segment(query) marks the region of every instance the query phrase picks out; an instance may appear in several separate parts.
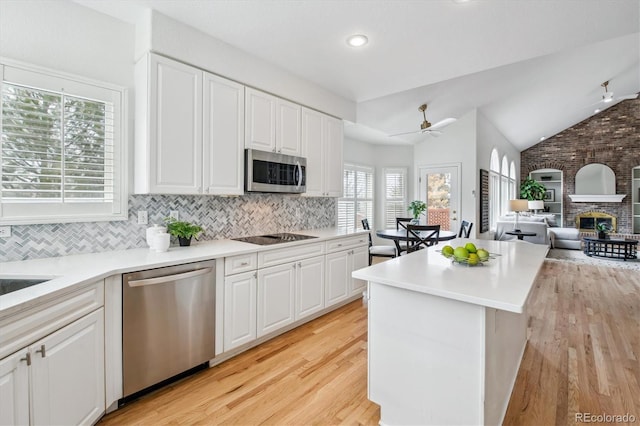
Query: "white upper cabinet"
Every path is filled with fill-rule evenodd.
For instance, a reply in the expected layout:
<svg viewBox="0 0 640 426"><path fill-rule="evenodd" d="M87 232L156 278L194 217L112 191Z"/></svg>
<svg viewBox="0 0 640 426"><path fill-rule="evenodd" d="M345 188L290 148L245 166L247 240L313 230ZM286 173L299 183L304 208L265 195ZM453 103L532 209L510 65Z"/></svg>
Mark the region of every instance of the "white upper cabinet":
<svg viewBox="0 0 640 426"><path fill-rule="evenodd" d="M209 73L204 73L203 136L203 164L204 192L210 194L240 195L244 193L243 169L244 155L243 143L244 137L244 86Z"/></svg>
<svg viewBox="0 0 640 426"><path fill-rule="evenodd" d="M141 193L197 194L202 192L202 86L203 72L193 67L149 53L136 66L136 135L135 158L135 191Z"/></svg>
<svg viewBox="0 0 640 426"><path fill-rule="evenodd" d="M149 52L136 65L136 127L135 150L135 193L185 194L215 194L234 195L243 193L244 86L213 75L196 68Z"/></svg>
<svg viewBox="0 0 640 426"><path fill-rule="evenodd" d="M302 108L302 155L307 158L306 179L306 196L321 196L338 197L342 196L343 178L343 125L342 121L310 109Z"/></svg>
<svg viewBox="0 0 640 426"><path fill-rule="evenodd" d="M245 147L264 151L268 151L291 155L301 155L301 107L296 104L254 89L246 88L245 94L246 100Z"/></svg>

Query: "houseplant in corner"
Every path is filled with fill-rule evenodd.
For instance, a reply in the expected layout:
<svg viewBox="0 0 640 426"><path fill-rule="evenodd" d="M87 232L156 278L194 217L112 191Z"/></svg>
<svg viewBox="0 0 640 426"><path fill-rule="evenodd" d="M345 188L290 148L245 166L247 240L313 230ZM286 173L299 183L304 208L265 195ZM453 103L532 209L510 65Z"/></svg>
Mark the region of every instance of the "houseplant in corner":
<svg viewBox="0 0 640 426"><path fill-rule="evenodd" d="M414 219L413 222L415 224L419 224L419 217L427 210L427 206L423 201L419 200L413 200L409 205L408 210L411 211L412 215Z"/></svg>
<svg viewBox="0 0 640 426"><path fill-rule="evenodd" d="M543 200L546 189L544 185L539 182L535 180L530 178L526 178L520 185L520 198L530 201Z"/></svg>
<svg viewBox="0 0 640 426"><path fill-rule="evenodd" d="M192 237L197 239L200 233L203 232L203 228L198 225L189 222L183 221L179 221L172 217L170 217L165 219L167 226L168 233L178 238L179 244L181 246L190 246L191 241Z"/></svg>

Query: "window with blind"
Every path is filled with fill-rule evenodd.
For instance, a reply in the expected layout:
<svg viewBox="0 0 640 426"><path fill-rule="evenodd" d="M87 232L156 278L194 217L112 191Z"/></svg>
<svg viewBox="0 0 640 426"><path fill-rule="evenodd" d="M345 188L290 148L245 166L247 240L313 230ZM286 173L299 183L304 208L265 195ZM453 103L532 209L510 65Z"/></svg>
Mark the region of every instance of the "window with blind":
<svg viewBox="0 0 640 426"><path fill-rule="evenodd" d="M350 231L363 229L361 222L366 217L371 225L373 223L374 189L374 172L373 168L348 164L345 164L344 168L343 191L343 197L338 200L337 207L337 224L338 228Z"/></svg>
<svg viewBox="0 0 640 426"><path fill-rule="evenodd" d="M407 217L406 178L407 173L405 168L401 168L393 169L389 168L384 170L385 198L385 218L384 227L388 229L396 228L396 217Z"/></svg>
<svg viewBox="0 0 640 426"><path fill-rule="evenodd" d="M124 172L124 153L122 129L122 118L124 91L37 70L4 65L1 86L2 106L1 129L2 145L0 161L0 220L4 223L40 223L126 219L127 214Z"/></svg>

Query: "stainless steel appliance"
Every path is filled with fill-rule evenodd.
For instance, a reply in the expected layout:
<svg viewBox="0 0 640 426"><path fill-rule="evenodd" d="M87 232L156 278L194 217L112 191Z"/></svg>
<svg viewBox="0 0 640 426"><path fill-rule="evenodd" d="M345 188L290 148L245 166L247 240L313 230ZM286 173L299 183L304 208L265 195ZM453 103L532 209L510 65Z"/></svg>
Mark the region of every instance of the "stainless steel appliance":
<svg viewBox="0 0 640 426"><path fill-rule="evenodd" d="M315 238L317 237L299 234L287 233L278 233L276 234L272 234L256 236L243 237L237 238L233 238L233 240L245 242L254 244L263 245L267 245L290 242L309 239Z"/></svg>
<svg viewBox="0 0 640 426"><path fill-rule="evenodd" d="M245 191L250 192L304 193L306 190L306 159L301 157L280 154L272 152L249 149L245 149Z"/></svg>
<svg viewBox="0 0 640 426"><path fill-rule="evenodd" d="M207 362L215 357L215 261L206 261L123 274L123 385L125 398L139 391Z"/></svg>

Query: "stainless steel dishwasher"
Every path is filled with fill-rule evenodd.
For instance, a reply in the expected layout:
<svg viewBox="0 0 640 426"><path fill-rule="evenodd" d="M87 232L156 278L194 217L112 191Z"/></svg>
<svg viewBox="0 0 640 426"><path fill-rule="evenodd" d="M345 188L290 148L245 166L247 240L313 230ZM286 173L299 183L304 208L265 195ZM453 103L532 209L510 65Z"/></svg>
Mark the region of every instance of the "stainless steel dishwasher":
<svg viewBox="0 0 640 426"><path fill-rule="evenodd" d="M213 359L215 354L215 261L206 261L123 274L123 389L125 398L133 394Z"/></svg>

